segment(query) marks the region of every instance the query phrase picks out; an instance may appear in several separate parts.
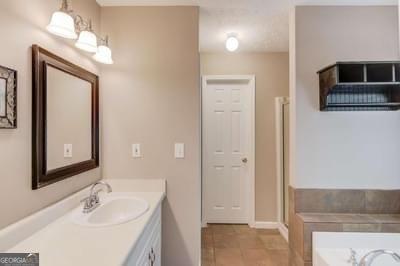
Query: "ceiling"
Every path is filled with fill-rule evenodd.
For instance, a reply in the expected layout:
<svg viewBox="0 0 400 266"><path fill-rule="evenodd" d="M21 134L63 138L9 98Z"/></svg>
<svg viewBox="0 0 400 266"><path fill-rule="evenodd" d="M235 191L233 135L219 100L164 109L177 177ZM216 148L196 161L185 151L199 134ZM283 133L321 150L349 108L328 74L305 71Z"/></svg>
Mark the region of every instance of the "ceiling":
<svg viewBox="0 0 400 266"><path fill-rule="evenodd" d="M398 0L96 0L101 6L200 6L200 51L205 52L220 52L225 51L224 42L228 34L232 33L236 34L240 42L239 52L267 52L288 51L289 41L289 30L288 19L291 6L296 5L396 5Z"/></svg>

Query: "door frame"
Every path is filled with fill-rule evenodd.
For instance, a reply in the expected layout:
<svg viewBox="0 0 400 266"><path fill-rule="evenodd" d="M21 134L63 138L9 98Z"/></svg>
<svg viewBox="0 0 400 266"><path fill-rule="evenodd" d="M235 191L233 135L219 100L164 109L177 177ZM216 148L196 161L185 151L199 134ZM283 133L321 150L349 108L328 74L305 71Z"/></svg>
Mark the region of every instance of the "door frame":
<svg viewBox="0 0 400 266"><path fill-rule="evenodd" d="M206 87L208 81L214 80L221 81L225 80L248 81L250 92L250 127L249 142L250 144L248 157L249 159L248 168L249 166L249 177L247 181L247 193L248 213L247 222L250 227L255 227L255 157L255 111L256 83L256 79L255 75L203 75L201 78L202 87L201 85L201 161L201 198L202 210L201 221L202 227L207 227L207 222L205 217L204 202L204 192L203 185L204 187L203 168L204 159L203 146L203 102L203 91Z"/></svg>
<svg viewBox="0 0 400 266"><path fill-rule="evenodd" d="M283 188L284 180L284 158L283 160L284 152L284 142L283 133L284 135L283 126L284 121L283 116L283 110L284 106L290 102L289 97L275 97L275 121L276 143L276 158L277 190L277 202L278 228L283 237L288 241L288 229L285 225L284 220L284 196L282 192Z"/></svg>

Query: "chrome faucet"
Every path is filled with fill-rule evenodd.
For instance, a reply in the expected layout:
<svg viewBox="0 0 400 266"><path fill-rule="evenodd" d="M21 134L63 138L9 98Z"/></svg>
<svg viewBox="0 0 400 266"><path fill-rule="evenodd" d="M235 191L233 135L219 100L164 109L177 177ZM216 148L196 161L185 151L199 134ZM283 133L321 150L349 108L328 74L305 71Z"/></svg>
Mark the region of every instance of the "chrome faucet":
<svg viewBox="0 0 400 266"><path fill-rule="evenodd" d="M363 256L363 257L360 261L359 266L371 266L373 261L379 256L384 254L391 255L395 261L400 263L400 255L393 251L389 250L385 250L381 249L382 250L374 250L370 252Z"/></svg>
<svg viewBox="0 0 400 266"><path fill-rule="evenodd" d="M358 266L357 260L356 257L357 254L356 251L351 248L350 249L350 258L346 261L349 263L353 266Z"/></svg>
<svg viewBox="0 0 400 266"><path fill-rule="evenodd" d="M112 188L111 187L107 182L103 181L96 181L92 186L90 190L90 195L82 200L80 201L85 203L84 204L83 213L88 213L92 211L101 204L100 203L98 193L103 190L101 189L95 190L95 187L98 185L103 185L107 187L107 191L108 193L112 192Z"/></svg>

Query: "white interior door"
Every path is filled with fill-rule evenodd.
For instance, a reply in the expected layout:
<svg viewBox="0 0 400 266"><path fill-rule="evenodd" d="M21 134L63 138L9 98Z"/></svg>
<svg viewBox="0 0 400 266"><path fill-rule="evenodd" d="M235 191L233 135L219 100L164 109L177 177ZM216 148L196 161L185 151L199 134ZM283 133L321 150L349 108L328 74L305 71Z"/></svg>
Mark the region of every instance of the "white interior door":
<svg viewBox="0 0 400 266"><path fill-rule="evenodd" d="M254 202L254 191L252 187L254 175L254 90L254 76L206 76L203 77L202 100L203 111L202 130L203 134L202 142L203 198L203 222L214 223L248 223L253 211L251 206Z"/></svg>

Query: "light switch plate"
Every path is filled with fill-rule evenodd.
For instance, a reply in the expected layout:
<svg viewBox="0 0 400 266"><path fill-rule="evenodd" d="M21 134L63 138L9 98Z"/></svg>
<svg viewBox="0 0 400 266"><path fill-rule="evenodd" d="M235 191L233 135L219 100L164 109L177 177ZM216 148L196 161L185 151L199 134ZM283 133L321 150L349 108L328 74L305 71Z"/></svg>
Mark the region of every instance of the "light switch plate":
<svg viewBox="0 0 400 266"><path fill-rule="evenodd" d="M141 152L141 148L140 144L132 144L132 157L137 158L143 157L142 156Z"/></svg>
<svg viewBox="0 0 400 266"><path fill-rule="evenodd" d="M175 158L178 159L183 159L185 156L184 147L184 143L175 143Z"/></svg>
<svg viewBox="0 0 400 266"><path fill-rule="evenodd" d="M64 158L71 158L72 156L72 144L64 144Z"/></svg>

